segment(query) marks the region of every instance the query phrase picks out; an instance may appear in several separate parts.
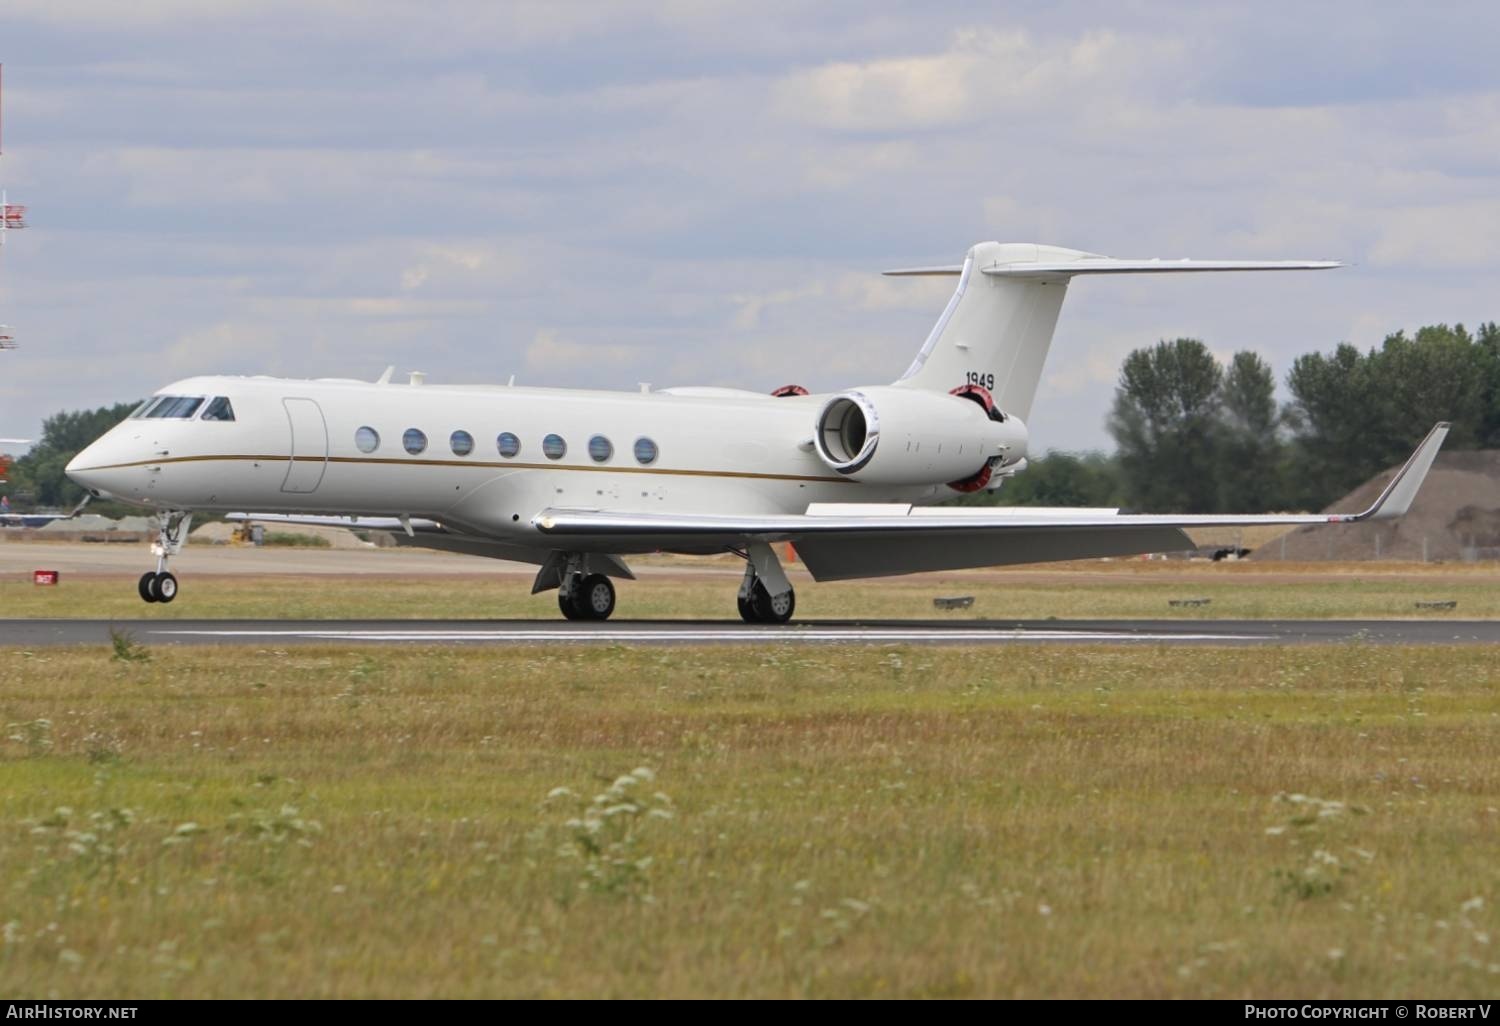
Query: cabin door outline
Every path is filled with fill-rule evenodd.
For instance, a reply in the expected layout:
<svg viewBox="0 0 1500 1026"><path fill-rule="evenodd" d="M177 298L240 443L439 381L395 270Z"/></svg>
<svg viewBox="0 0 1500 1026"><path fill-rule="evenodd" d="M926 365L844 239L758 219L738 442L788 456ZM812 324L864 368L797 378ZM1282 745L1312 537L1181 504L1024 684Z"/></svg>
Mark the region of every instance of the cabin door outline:
<svg viewBox="0 0 1500 1026"><path fill-rule="evenodd" d="M308 494L316 491L326 472L329 448L329 441L326 421L318 403L314 399L297 397L282 400L288 418L290 437L290 462L281 490L288 493Z"/></svg>

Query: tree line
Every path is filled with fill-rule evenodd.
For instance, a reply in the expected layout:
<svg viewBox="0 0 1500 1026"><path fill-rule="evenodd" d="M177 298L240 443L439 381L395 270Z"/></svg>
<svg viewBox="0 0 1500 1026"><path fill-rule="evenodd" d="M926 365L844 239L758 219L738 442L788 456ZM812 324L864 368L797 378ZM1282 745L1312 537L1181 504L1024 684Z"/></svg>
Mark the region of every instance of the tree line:
<svg viewBox="0 0 1500 1026"><path fill-rule="evenodd" d="M1117 447L1114 455L1057 453L1040 456L996 493L966 500L1011 505L1123 506L1146 512L1256 512L1323 508L1375 474L1405 459L1437 420L1451 421L1448 450L1500 447L1500 326L1490 321L1471 333L1462 324L1426 326L1409 336L1403 330L1366 352L1346 343L1329 352L1296 357L1284 380L1291 399L1278 404L1273 369L1255 352L1241 350L1222 364L1200 339L1180 338L1133 351L1125 358L1106 425Z"/></svg>

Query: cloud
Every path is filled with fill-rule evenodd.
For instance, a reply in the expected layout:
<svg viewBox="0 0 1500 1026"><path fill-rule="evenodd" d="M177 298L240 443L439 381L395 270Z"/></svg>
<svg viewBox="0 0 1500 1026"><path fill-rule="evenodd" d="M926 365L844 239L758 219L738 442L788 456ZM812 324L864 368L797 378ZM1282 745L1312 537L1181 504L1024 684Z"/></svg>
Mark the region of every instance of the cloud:
<svg viewBox="0 0 1500 1026"><path fill-rule="evenodd" d="M539 330L524 353L524 363L527 369L547 375L548 380L557 380L560 374L565 376L571 367L581 364L602 364L614 367L621 367L638 364L641 354L639 347L619 344L596 344L582 343L561 337L554 329Z"/></svg>
<svg viewBox="0 0 1500 1026"><path fill-rule="evenodd" d="M1416 204L1386 211L1382 219L1377 240L1370 251L1371 263L1378 266L1415 266L1446 269L1468 269L1493 268L1500 264L1500 199L1482 199L1453 202Z"/></svg>
<svg viewBox="0 0 1500 1026"><path fill-rule="evenodd" d="M925 128L956 123L970 115L971 97L967 82L974 58L960 53L932 57L882 60L866 64L838 63L792 74L777 89L777 98L782 114L847 131Z"/></svg>
<svg viewBox="0 0 1500 1026"><path fill-rule="evenodd" d="M1127 38L1110 31L1091 31L1074 38L1042 40L1021 29L967 28L956 33L950 46L940 54L897 57L861 62L842 61L791 73L774 90L781 116L844 132L919 131L967 124L997 111L1013 111L1022 105L1032 105L1039 111L1055 110L1061 103L1084 99L1084 93L1108 82L1117 90L1152 70L1155 62L1174 49L1169 42Z"/></svg>
<svg viewBox="0 0 1500 1026"><path fill-rule="evenodd" d="M186 330L166 348L163 370L178 376L218 373L236 354L248 346L265 344L266 340L260 332L247 325L220 322L216 324Z"/></svg>
<svg viewBox="0 0 1500 1026"><path fill-rule="evenodd" d="M738 309L732 320L733 327L741 331L760 327L762 315L768 308L796 304L802 301L823 297L825 290L819 282L802 287L783 289L761 295L737 294L730 298Z"/></svg>

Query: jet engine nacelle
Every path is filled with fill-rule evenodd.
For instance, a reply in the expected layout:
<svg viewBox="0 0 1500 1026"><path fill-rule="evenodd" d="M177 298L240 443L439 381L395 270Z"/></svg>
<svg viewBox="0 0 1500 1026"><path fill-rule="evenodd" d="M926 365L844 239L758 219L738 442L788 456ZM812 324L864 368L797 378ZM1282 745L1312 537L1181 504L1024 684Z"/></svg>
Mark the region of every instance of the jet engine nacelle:
<svg viewBox="0 0 1500 1026"><path fill-rule="evenodd" d="M844 392L827 400L815 420L814 444L821 458L835 471L863 483L883 485L948 484L958 491L975 491L988 485L993 470L1020 461L1026 454L1027 430L1021 421L996 409L988 392L977 386L965 386L948 395L893 386L875 386Z"/></svg>

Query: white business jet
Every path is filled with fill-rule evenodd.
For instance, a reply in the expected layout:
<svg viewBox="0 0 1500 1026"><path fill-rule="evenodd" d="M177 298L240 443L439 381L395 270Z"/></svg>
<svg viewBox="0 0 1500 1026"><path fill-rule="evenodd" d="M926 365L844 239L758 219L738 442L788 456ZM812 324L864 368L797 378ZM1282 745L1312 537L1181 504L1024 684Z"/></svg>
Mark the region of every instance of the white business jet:
<svg viewBox="0 0 1500 1026"><path fill-rule="evenodd" d="M887 273L957 276L957 289L908 370L897 380L818 396L791 385L769 395L724 388L678 388L632 393L497 386L392 384L390 369L378 382L203 376L173 383L73 459L66 473L92 493L157 509L156 568L139 579L141 598L170 603L179 588L167 565L186 539L193 511L257 511L235 517L389 531L400 543L538 564L533 593L557 588L560 609L569 619L604 620L616 606L612 578L634 579L623 557L657 551L693 554L738 553L747 564L737 603L747 622L785 622L793 615L794 594L773 544L790 541L816 581L1189 549L1187 526L1338 523L1399 516L1406 511L1448 431L1438 423L1370 510L1350 515L1134 515L1113 509L933 508L957 494L995 487L1025 467L1031 409L1066 288L1073 277L1106 274L1323 269L1331 262L1121 260L1047 245L990 243L972 247L960 267L928 267Z"/></svg>

